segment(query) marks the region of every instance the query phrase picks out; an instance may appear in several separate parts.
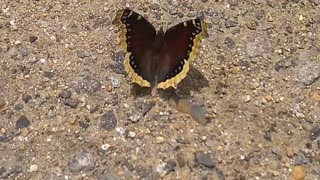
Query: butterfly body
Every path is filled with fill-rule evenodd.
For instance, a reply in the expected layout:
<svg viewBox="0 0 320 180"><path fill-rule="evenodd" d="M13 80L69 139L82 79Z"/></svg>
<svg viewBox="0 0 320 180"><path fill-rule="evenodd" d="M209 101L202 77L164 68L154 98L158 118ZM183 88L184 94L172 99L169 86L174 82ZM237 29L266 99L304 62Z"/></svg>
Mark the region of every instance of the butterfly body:
<svg viewBox="0 0 320 180"><path fill-rule="evenodd" d="M161 28L157 33L155 29L147 20L137 13L128 9L121 11L119 11L115 21L120 28L122 45L124 51L127 52L124 63L125 69L132 81L143 87L149 87L151 86L164 89L171 87L176 88L177 84L183 79L184 79L189 69L189 60L193 59L195 55L201 39L206 31L205 24L201 20L197 19L186 21L170 28L165 33Z"/></svg>

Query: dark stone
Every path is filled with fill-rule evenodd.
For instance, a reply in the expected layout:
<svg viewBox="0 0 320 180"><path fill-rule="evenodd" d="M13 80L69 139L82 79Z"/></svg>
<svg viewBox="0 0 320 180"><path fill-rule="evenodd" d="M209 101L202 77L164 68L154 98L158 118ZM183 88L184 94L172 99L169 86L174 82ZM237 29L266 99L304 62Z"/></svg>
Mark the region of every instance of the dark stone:
<svg viewBox="0 0 320 180"><path fill-rule="evenodd" d="M215 162L212 160L211 155L212 154L206 154L203 152L196 152L195 155L195 162L198 166L199 165L209 168L214 168L215 166Z"/></svg>
<svg viewBox="0 0 320 180"><path fill-rule="evenodd" d="M100 125L101 129L106 130L111 130L115 128L117 124L117 120L113 112L111 111L110 111L106 112L106 113L102 115L101 119L101 123Z"/></svg>
<svg viewBox="0 0 320 180"><path fill-rule="evenodd" d="M64 91L60 92L59 96L62 98L66 98L66 99L71 97L71 91L67 90L62 90Z"/></svg>
<svg viewBox="0 0 320 180"><path fill-rule="evenodd" d="M236 27L238 23L234 21L230 20L226 20L225 23L225 27L227 28Z"/></svg>
<svg viewBox="0 0 320 180"><path fill-rule="evenodd" d="M90 125L88 122L82 121L78 121L79 126L83 128L83 129L87 129Z"/></svg>
<svg viewBox="0 0 320 180"><path fill-rule="evenodd" d="M24 108L23 104L16 104L15 106L15 110L19 111L23 109Z"/></svg>
<svg viewBox="0 0 320 180"><path fill-rule="evenodd" d="M320 127L313 127L315 128L311 129L309 137L309 139L313 141L317 139L320 135Z"/></svg>
<svg viewBox="0 0 320 180"><path fill-rule="evenodd" d="M286 30L288 33L293 33L294 31L294 30L292 26L288 26L287 25Z"/></svg>
<svg viewBox="0 0 320 180"><path fill-rule="evenodd" d="M233 49L235 48L235 43L233 39L229 37L227 37L224 42L227 46L228 48Z"/></svg>
<svg viewBox="0 0 320 180"><path fill-rule="evenodd" d="M282 69L286 69L291 67L295 65L295 64L294 60L290 59L281 59L283 60L279 60L278 63L277 61L274 67L276 71L278 71Z"/></svg>
<svg viewBox="0 0 320 180"><path fill-rule="evenodd" d="M164 168L165 174L165 175L169 174L169 173L174 171L176 166L177 166L177 164L174 160L171 160L167 161Z"/></svg>
<svg viewBox="0 0 320 180"><path fill-rule="evenodd" d="M95 167L95 159L93 155L87 152L84 152L77 155L72 159L69 161L68 165L69 169L72 173L76 173L82 171L89 171L94 169Z"/></svg>
<svg viewBox="0 0 320 180"><path fill-rule="evenodd" d="M151 5L151 9L154 10L158 10L160 7L160 5L156 3L152 3Z"/></svg>
<svg viewBox="0 0 320 180"><path fill-rule="evenodd" d="M38 38L37 36L32 35L30 36L29 37L29 41L30 43L34 43Z"/></svg>
<svg viewBox="0 0 320 180"><path fill-rule="evenodd" d="M29 95L24 95L23 94L22 99L24 102L24 103L28 103L29 101L32 97Z"/></svg>
<svg viewBox="0 0 320 180"><path fill-rule="evenodd" d="M65 105L66 105L72 108L76 108L78 104L78 100L70 98L66 99L63 101Z"/></svg>
<svg viewBox="0 0 320 180"><path fill-rule="evenodd" d="M50 79L54 77L54 73L49 71L44 71L44 72L43 76Z"/></svg>
<svg viewBox="0 0 320 180"><path fill-rule="evenodd" d="M19 129L28 127L30 125L30 121L28 119L25 115L21 115L23 116L20 116L16 122L16 129Z"/></svg>

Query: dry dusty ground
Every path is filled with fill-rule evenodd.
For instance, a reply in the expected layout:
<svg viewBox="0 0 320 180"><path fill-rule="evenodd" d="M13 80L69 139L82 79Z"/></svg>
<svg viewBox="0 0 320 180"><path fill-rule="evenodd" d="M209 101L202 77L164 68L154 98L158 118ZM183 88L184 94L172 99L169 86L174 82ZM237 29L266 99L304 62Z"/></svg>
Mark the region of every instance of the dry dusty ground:
<svg viewBox="0 0 320 180"><path fill-rule="evenodd" d="M320 0L252 0L179 1L175 0L159 1L108 1L62 0L58 1L26 0L1 0L0 5L0 171L0 179L179 179L320 179L320 8ZM117 28L111 23L117 10L127 6L142 14L158 28L163 24L166 28L199 15L208 23L208 37L203 41L200 53L187 77L179 86L178 94L191 99L205 108L209 124L202 126L188 115L181 113L169 106L166 99L151 99L148 91L131 87L122 67L123 54L120 49Z"/></svg>

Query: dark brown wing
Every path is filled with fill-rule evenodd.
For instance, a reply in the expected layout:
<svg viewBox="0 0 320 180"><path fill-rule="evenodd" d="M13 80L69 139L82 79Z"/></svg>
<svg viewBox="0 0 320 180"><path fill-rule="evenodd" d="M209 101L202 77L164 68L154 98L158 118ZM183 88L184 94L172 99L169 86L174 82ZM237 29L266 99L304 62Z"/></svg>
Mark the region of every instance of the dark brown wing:
<svg viewBox="0 0 320 180"><path fill-rule="evenodd" d="M186 75L189 70L189 61L193 59L195 56L199 47L201 40L206 33L206 26L204 22L199 19L194 19L192 20L186 21L174 26L166 31L164 38L164 45L162 49L161 56L162 54L161 63L161 67L159 67L158 79L158 83L157 87L165 89L171 87L176 87L179 82L186 77Z"/></svg>
<svg viewBox="0 0 320 180"><path fill-rule="evenodd" d="M129 9L125 9L118 12L117 16L115 21L119 28L121 32L121 44L123 49L127 54L124 63L125 69L132 81L144 87L149 87L150 84L145 76L144 78L143 72L140 70L144 69L145 61L149 59L148 52L150 52L150 48L156 36L156 31L152 25L143 17L137 13Z"/></svg>

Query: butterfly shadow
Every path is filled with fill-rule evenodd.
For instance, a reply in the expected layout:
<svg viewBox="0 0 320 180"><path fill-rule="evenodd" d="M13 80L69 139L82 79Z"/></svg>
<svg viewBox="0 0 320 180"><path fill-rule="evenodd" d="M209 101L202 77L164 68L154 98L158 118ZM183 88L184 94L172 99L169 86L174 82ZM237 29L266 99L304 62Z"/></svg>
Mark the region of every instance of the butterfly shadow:
<svg viewBox="0 0 320 180"><path fill-rule="evenodd" d="M191 96L191 91L195 91L200 92L202 88L209 87L209 81L205 78L201 72L191 65L188 73L185 79L181 81L178 85L179 96L180 94L186 98L187 98ZM152 88L144 88L136 84L132 84L130 93L135 97L143 97L151 95ZM165 90L158 90L160 97L161 98L166 99L174 93L175 89L173 88L169 88Z"/></svg>
<svg viewBox="0 0 320 180"><path fill-rule="evenodd" d="M185 79L181 81L181 82L178 86L180 93L178 93L188 97L191 95L191 91L193 91L200 92L202 88L209 87L209 82L198 69L191 65L188 73Z"/></svg>

